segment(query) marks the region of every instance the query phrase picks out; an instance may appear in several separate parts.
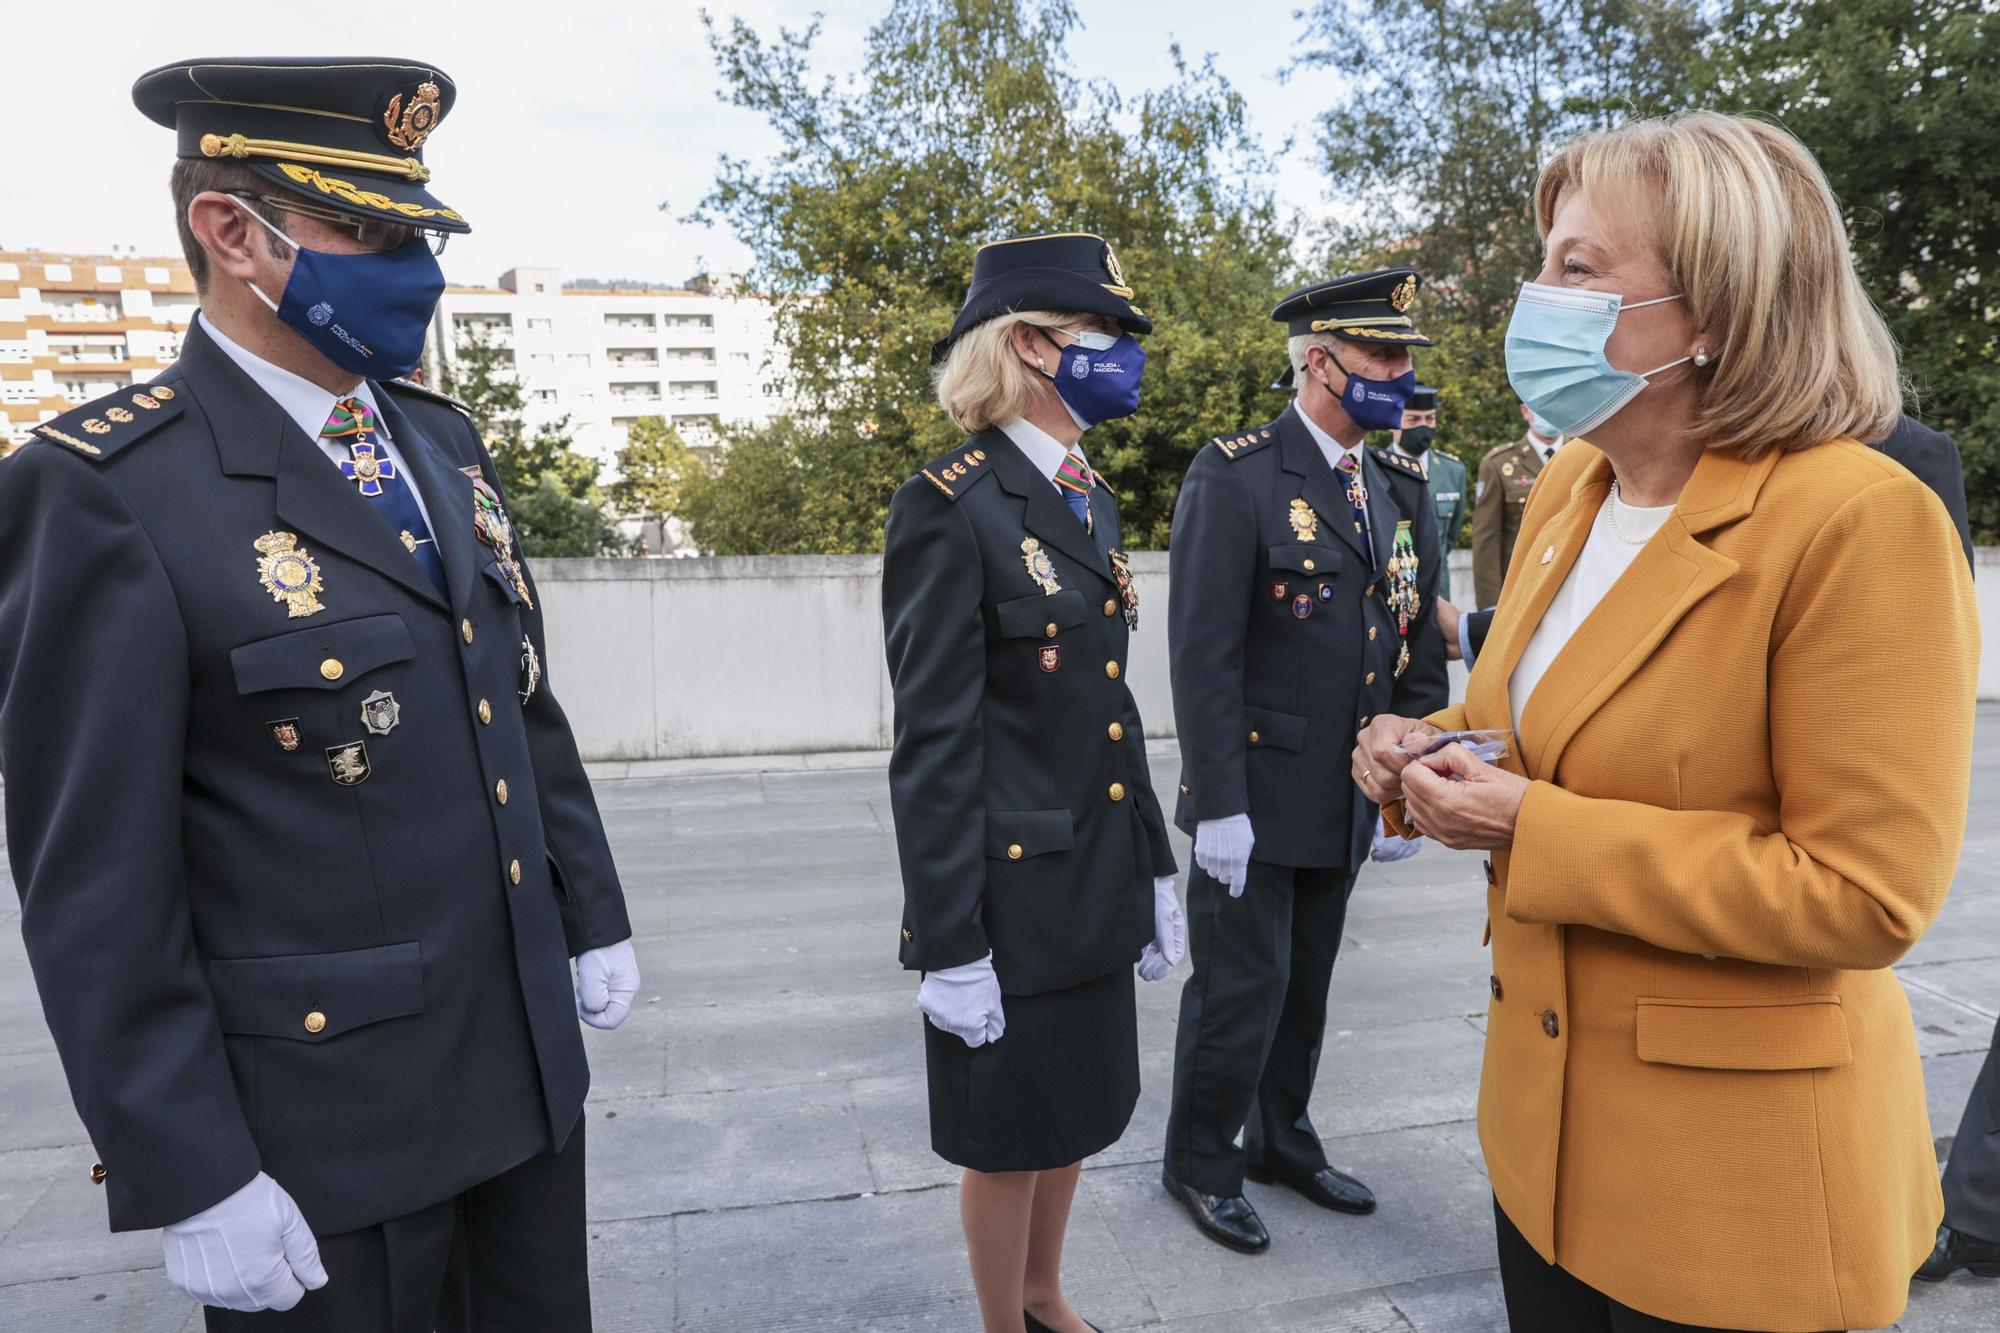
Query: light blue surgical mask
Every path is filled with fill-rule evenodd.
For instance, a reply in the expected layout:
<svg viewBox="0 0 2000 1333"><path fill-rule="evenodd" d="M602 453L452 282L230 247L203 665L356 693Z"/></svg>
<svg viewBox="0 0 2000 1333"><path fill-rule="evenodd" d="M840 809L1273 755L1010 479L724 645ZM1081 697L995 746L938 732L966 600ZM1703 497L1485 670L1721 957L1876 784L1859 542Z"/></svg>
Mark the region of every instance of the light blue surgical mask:
<svg viewBox="0 0 2000 1333"><path fill-rule="evenodd" d="M1524 282L1505 337L1505 366L1514 392L1536 417L1537 430L1547 425L1550 435L1583 435L1611 418L1647 386L1650 377L1693 359L1686 356L1644 372L1620 371L1608 362L1605 347L1622 311L1683 299L1677 294L1625 305L1619 293L1548 286Z"/></svg>
<svg viewBox="0 0 2000 1333"><path fill-rule="evenodd" d="M1553 441L1561 438L1562 432L1553 424L1531 409L1529 425L1532 432L1542 439Z"/></svg>

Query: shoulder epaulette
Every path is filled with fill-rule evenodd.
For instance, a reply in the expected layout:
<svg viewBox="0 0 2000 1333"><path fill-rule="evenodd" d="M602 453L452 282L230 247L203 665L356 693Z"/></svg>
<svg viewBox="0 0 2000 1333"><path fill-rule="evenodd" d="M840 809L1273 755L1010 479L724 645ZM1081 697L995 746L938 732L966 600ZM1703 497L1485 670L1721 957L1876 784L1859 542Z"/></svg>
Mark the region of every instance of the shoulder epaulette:
<svg viewBox="0 0 2000 1333"><path fill-rule="evenodd" d="M185 410L185 390L168 383L149 383L116 390L33 428L35 434L97 460L107 458L143 438Z"/></svg>
<svg viewBox="0 0 2000 1333"><path fill-rule="evenodd" d="M1210 442L1232 461L1271 445L1276 439L1275 423L1217 437Z"/></svg>
<svg viewBox="0 0 2000 1333"><path fill-rule="evenodd" d="M950 499L956 500L971 485L990 471L986 450L967 445L934 461L922 469L920 474Z"/></svg>
<svg viewBox="0 0 2000 1333"><path fill-rule="evenodd" d="M1410 459L1390 448L1384 448L1373 450L1376 460L1393 471L1399 471L1421 480L1427 480L1429 468L1420 460Z"/></svg>
<svg viewBox="0 0 2000 1333"><path fill-rule="evenodd" d="M1448 451L1441 449L1433 449L1433 452L1446 459L1452 462L1462 464L1463 460L1456 455Z"/></svg>
<svg viewBox="0 0 2000 1333"><path fill-rule="evenodd" d="M470 419L474 417L473 409L463 401L426 386L404 378L397 378L382 382L384 387L399 390L455 408Z"/></svg>

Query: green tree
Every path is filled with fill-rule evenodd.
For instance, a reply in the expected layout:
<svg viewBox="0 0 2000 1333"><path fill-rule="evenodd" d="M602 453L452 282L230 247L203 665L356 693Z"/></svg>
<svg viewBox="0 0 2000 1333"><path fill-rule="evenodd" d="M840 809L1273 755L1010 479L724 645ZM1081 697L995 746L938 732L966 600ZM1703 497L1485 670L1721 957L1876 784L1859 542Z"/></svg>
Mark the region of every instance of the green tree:
<svg viewBox="0 0 2000 1333"><path fill-rule="evenodd" d="M847 84L818 81L810 68L818 23L764 37L743 22L706 21L729 101L765 116L785 145L764 164L725 158L699 216L723 221L754 250L753 283L773 296L799 417L733 440L718 467L724 493L764 514L754 525L722 509L693 525L701 543L719 550L753 538L766 550L878 550L888 499L902 481L961 437L934 404L928 352L960 305L978 245L1027 232L1089 230L1106 236L1156 327L1140 414L1091 432L1090 458L1119 493L1132 545L1163 545L1178 484L1194 451L1212 435L1269 418L1277 404L1262 391L1283 361L1282 334L1267 318L1289 268L1286 238L1270 196L1268 162L1246 127L1243 100L1211 66L1180 59L1170 87L1129 97L1076 76L1062 49L1079 16L1073 0L895 0L867 38L866 78Z"/></svg>
<svg viewBox="0 0 2000 1333"><path fill-rule="evenodd" d="M2000 153L1995 152L1995 127L2000 125L2000 16L1991 5L1915 0L1843 0L1838 5L1786 0L1736 0L1726 8L1704 53L1700 92L1711 106L1770 115L1799 137L1819 158L1844 209L1863 279L1901 345L1915 412L1955 436L1963 452L1974 533L1982 542L2000 538L2000 341L1991 286L2000 256Z"/></svg>
<svg viewBox="0 0 2000 1333"><path fill-rule="evenodd" d="M1296 84L1318 86L1327 71L1340 95L1318 120L1318 145L1336 208L1319 239L1324 268L1332 272L1404 262L1419 268L1427 284L1413 314L1438 347L1419 354L1419 378L1440 388L1439 441L1475 469L1486 449L1519 437L1523 426L1505 372L1503 335L1519 285L1542 267L1531 197L1539 167L1556 141L1575 132L1685 107L1692 54L1703 27L1695 0L1319 0L1304 12L1306 46L1288 72Z"/></svg>
<svg viewBox="0 0 2000 1333"><path fill-rule="evenodd" d="M642 417L628 429L627 443L619 449L614 464L619 477L607 488L610 501L620 512L654 521L679 512L685 491L707 480L699 457L661 416Z"/></svg>
<svg viewBox="0 0 2000 1333"><path fill-rule="evenodd" d="M597 461L575 449L567 416L528 432L524 418L524 396L514 366L513 353L476 329L461 330L452 357L443 359L441 390L467 404L484 436L524 555L532 558L607 555L620 552L617 534L604 513Z"/></svg>

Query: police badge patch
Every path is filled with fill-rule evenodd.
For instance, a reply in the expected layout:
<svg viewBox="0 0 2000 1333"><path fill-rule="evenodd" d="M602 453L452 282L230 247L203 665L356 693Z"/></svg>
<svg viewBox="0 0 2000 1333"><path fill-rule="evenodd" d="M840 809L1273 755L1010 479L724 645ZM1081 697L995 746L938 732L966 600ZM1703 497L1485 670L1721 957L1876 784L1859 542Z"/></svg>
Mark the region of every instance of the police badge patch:
<svg viewBox="0 0 2000 1333"><path fill-rule="evenodd" d="M364 726L371 734L387 735L400 724L400 705L392 693L378 690L364 699L361 709L361 718Z"/></svg>
<svg viewBox="0 0 2000 1333"><path fill-rule="evenodd" d="M289 753L295 752L300 748L301 740L298 718L271 721L266 724L274 741L282 751Z"/></svg>
<svg viewBox="0 0 2000 1333"><path fill-rule="evenodd" d="M357 786L368 778L372 770L364 742L356 742L327 748L326 755L331 777L336 784L346 786Z"/></svg>

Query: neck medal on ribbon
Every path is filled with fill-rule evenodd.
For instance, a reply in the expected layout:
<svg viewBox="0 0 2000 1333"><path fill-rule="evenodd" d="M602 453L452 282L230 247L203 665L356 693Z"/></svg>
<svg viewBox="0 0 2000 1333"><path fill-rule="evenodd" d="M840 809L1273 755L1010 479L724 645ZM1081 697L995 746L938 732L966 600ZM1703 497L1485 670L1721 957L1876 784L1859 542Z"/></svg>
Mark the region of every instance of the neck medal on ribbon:
<svg viewBox="0 0 2000 1333"><path fill-rule="evenodd" d="M259 580L275 601L286 604L289 618L308 617L324 609L317 596L323 589L319 567L306 551L298 546L296 534L286 532L269 532L252 543L262 557L258 563Z"/></svg>
<svg viewBox="0 0 2000 1333"><path fill-rule="evenodd" d="M1410 653L1407 641L1410 626L1416 619L1422 602L1418 590L1420 561L1415 549L1411 521L1403 520L1397 523L1389 566L1390 606L1397 619L1399 636L1404 640L1395 670L1396 677L1402 675L1410 663Z"/></svg>
<svg viewBox="0 0 2000 1333"><path fill-rule="evenodd" d="M1129 631L1136 632L1138 619L1138 596L1128 554L1115 548L1107 552L1123 605L1123 615Z"/></svg>
<svg viewBox="0 0 2000 1333"><path fill-rule="evenodd" d="M471 477L475 498L475 532L479 540L491 549L502 572L509 580L523 603L532 611L534 604L522 567L513 554L514 530L497 493L484 478Z"/></svg>

